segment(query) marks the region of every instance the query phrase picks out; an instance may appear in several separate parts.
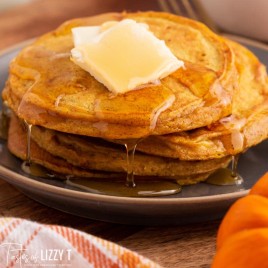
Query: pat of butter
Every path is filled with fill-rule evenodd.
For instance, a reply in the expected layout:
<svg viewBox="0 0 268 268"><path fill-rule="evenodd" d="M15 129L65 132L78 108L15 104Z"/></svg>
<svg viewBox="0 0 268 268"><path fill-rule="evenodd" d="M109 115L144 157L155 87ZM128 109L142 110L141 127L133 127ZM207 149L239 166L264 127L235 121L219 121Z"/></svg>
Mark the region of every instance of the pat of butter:
<svg viewBox="0 0 268 268"><path fill-rule="evenodd" d="M72 61L88 72L115 94L127 92L155 82L160 79L165 77L184 65L183 61L177 59L166 45L164 41L158 39L153 33L148 30L148 25L142 23L138 23L130 19L126 19L119 22L107 22L100 26L77 27L72 29L74 44L75 47L71 50Z"/></svg>

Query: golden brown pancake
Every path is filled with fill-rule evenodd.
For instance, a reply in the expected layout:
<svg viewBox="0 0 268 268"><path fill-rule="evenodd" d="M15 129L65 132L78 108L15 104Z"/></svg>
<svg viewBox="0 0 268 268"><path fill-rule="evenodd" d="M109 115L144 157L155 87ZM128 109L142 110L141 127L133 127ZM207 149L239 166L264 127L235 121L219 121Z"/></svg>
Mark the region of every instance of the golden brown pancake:
<svg viewBox="0 0 268 268"><path fill-rule="evenodd" d="M100 146L93 145L78 137L74 137L72 141L72 145L63 143L58 140L61 138L69 140L69 137L52 131L35 127L32 136L35 140L31 139L31 160L35 163L39 164L55 172L58 178L66 178L61 175L91 178L109 178L113 179L118 178L125 178L125 169L124 152L105 146ZM202 165L198 162L193 163L193 165L182 161L178 164L166 162L159 160L157 163L156 157L150 158L150 156L141 156L137 154L135 165L135 174L140 175L146 175L141 178L155 180L155 171L158 179L169 179L176 180L180 185L192 184L203 181L212 173L217 169L221 167L225 167L229 162L229 158L213 161L208 161ZM13 154L22 159L26 160L27 143L26 130L21 121L13 115L10 121L8 144L8 148ZM176 165L176 169L172 171L167 170L175 167ZM161 172L161 167L167 168ZM98 167L97 162L101 162ZM160 163L160 167L155 165ZM196 168L195 172L191 169ZM143 163L140 161L148 161ZM90 168L94 165L94 169ZM43 148L38 145L43 145ZM59 158L57 155L61 155Z"/></svg>
<svg viewBox="0 0 268 268"><path fill-rule="evenodd" d="M10 76L6 87L3 93L3 97L18 116L32 124L64 132L113 139L138 138L150 135L156 135L172 133L192 129L210 124L227 115L231 112L231 99L236 87L238 79L234 61L234 54L224 39L216 35L203 25L188 19L165 13L149 12L136 13L106 14L100 16L69 21L53 32L43 36L22 51L13 61L10 66ZM185 61L185 69L181 68L161 81L161 85L148 87L121 95L114 96L101 84L85 71L70 60L70 51L73 47L71 32L72 27L84 25L95 25L110 20L121 20L125 18L131 18L148 24L152 32L159 38L163 39L177 57Z"/></svg>
<svg viewBox="0 0 268 268"><path fill-rule="evenodd" d="M126 157L126 149L122 146L111 145L109 142L103 143L100 139L97 143L95 140L86 139L73 135L66 135L66 134L38 127L34 127L32 130L32 138L39 146L53 155L66 159L66 161L73 165L88 169L116 172L127 172ZM229 157L214 160L202 161L181 161L178 159L174 159L154 156L136 152L134 164L134 174L141 176L159 176L163 177L186 176L203 173L212 172L221 167L225 166L229 163L230 159Z"/></svg>

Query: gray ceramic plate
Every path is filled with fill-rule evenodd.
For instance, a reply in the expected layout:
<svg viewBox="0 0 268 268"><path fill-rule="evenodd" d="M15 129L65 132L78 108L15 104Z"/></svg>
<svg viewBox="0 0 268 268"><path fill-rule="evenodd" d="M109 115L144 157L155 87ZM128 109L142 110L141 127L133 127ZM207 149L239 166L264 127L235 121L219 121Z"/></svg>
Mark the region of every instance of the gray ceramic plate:
<svg viewBox="0 0 268 268"><path fill-rule="evenodd" d="M197 185L184 187L182 192L175 195L158 198L131 198L100 195L81 191L66 185L63 181L51 179L43 179L31 177L27 177L21 170L21 161L8 152L5 141L0 140L0 176L8 182L12 184L28 196L33 199L46 205L72 214L99 220L128 224L157 225L178 224L216 219L221 217L232 203L238 198L245 195L260 176L267 171L268 155L268 141L261 144L247 151L241 158L239 162L239 172L245 180L242 189L235 186L215 186L204 183L197 184ZM10 61L26 43L23 43L18 46L3 52L0 56L0 88L2 89L8 74L8 65ZM268 57L267 49L262 45L239 39L250 49L268 66Z"/></svg>

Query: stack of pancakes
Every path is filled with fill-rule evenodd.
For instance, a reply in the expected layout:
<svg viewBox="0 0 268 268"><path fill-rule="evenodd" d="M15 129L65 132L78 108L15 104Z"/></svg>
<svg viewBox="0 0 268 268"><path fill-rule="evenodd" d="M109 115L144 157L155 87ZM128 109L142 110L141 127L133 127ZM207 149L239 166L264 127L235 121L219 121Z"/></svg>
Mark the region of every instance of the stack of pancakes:
<svg viewBox="0 0 268 268"><path fill-rule="evenodd" d="M81 177L113 177L125 173L127 168L125 144L137 144L134 165L134 174L148 178L174 179L183 184L189 184L204 180L217 169L227 166L231 157L264 140L268 134L268 87L266 69L251 52L237 43L225 39L213 33L205 26L195 21L169 14L153 12L136 13L106 14L93 17L73 20L65 23L56 30L41 37L32 44L23 49L10 65L10 74L3 93L3 99L13 112L9 132L8 145L11 152L22 159L26 159L26 133L23 121L33 126L31 136L31 160L61 174L68 174ZM89 74L71 61L70 54L73 44L71 29L78 26L98 25L113 20L119 21L128 18L148 24L151 31L169 47L174 55L185 62L185 68L181 68L162 80L160 84L143 88L114 96L100 83ZM126 66L132 64L126 60Z"/></svg>

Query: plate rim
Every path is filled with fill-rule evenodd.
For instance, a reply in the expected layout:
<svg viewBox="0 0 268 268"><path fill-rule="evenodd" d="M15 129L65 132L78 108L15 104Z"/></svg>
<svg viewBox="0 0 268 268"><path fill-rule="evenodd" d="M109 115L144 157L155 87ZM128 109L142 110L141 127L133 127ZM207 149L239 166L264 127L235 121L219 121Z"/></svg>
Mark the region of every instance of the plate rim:
<svg viewBox="0 0 268 268"><path fill-rule="evenodd" d="M67 197L77 198L85 200L108 202L130 204L144 204L145 201L147 205L148 204L159 204L163 205L167 204L171 205L172 204L187 204L221 202L228 201L231 199L237 199L246 195L249 193L250 189L236 192L207 196L191 197L170 198L146 197L148 198L140 197L125 197L106 195L92 193L69 189L56 186L35 180L31 178L25 176L9 169L0 164L0 169L1 179L2 179L11 184L14 184L11 182L16 182L16 185L22 185L32 187L38 190L46 191L50 193L59 195ZM268 45L264 44L264 43L235 35L230 35L225 34L225 36L236 41L241 41L246 44L268 51ZM33 38L22 41L16 44L0 50L0 57L1 57L18 49L23 48L27 45L33 42L37 38Z"/></svg>

